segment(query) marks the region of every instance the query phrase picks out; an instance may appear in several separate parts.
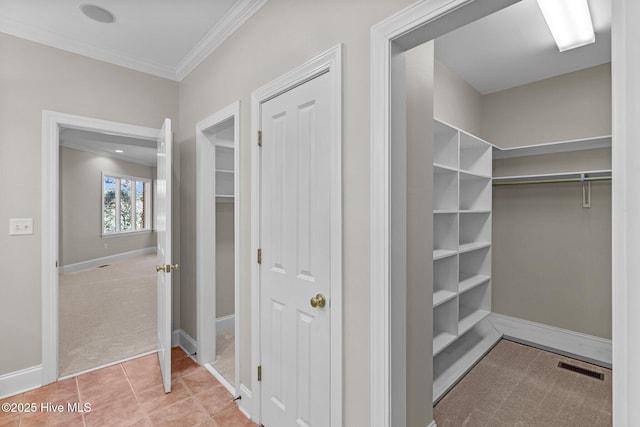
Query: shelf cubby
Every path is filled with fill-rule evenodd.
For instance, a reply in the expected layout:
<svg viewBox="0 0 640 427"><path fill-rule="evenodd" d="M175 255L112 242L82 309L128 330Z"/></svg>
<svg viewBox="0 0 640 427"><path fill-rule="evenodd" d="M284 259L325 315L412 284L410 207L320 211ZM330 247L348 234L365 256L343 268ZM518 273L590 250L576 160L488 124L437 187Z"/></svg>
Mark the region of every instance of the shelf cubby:
<svg viewBox="0 0 640 427"><path fill-rule="evenodd" d="M447 213L445 214L436 214L433 218L433 241L434 259L439 258L445 254L457 252L458 246L458 213Z"/></svg>
<svg viewBox="0 0 640 427"><path fill-rule="evenodd" d="M489 315L490 311L491 296L490 289L490 279L481 284L472 288L466 292L459 295L459 321L458 334L462 335L469 330L484 318Z"/></svg>
<svg viewBox="0 0 640 427"><path fill-rule="evenodd" d="M451 299L456 297L458 290L458 282L459 278L458 267L458 258L455 256L434 260L433 271L433 306L435 307Z"/></svg>
<svg viewBox="0 0 640 427"><path fill-rule="evenodd" d="M216 195L221 196L233 196L234 192L234 174L226 171L221 172L216 170Z"/></svg>
<svg viewBox="0 0 640 427"><path fill-rule="evenodd" d="M450 169L437 166L434 165L433 169L434 173L433 182L433 210L453 210L457 211L458 207L458 172Z"/></svg>
<svg viewBox="0 0 640 427"><path fill-rule="evenodd" d="M491 276L491 251L489 246L479 249L459 254L459 283L458 292L463 293L484 282L488 281Z"/></svg>
<svg viewBox="0 0 640 427"><path fill-rule="evenodd" d="M453 168L458 168L458 131L455 129L443 123L434 120L433 127L433 163Z"/></svg>
<svg viewBox="0 0 640 427"><path fill-rule="evenodd" d="M491 239L491 214L488 212L461 212L459 218L459 251L463 252L488 245L490 245Z"/></svg>
<svg viewBox="0 0 640 427"><path fill-rule="evenodd" d="M491 176L492 172L492 146L486 142L464 132L460 132L460 170L465 171L484 176Z"/></svg>
<svg viewBox="0 0 640 427"><path fill-rule="evenodd" d="M216 145L215 150L216 150L215 161L215 168L218 170L234 170L234 149L231 147Z"/></svg>
<svg viewBox="0 0 640 427"><path fill-rule="evenodd" d="M457 336L458 324L457 320L458 316L458 302L457 298L453 298L437 306L433 310L433 355L437 354L448 345L452 342L456 340Z"/></svg>
<svg viewBox="0 0 640 427"><path fill-rule="evenodd" d="M460 186L459 209L463 211L473 211L480 210L485 211L491 209L491 194L492 196L491 178L474 175L461 172L460 175Z"/></svg>

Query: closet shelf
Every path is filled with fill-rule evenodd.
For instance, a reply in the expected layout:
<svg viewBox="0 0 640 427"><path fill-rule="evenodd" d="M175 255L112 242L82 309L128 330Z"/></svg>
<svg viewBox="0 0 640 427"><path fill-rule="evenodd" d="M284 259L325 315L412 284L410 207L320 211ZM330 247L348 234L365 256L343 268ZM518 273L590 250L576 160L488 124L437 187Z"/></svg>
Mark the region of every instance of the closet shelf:
<svg viewBox="0 0 640 427"><path fill-rule="evenodd" d="M457 173L458 171L457 169L452 167L441 164L434 163L433 165L433 169L434 173Z"/></svg>
<svg viewBox="0 0 640 427"><path fill-rule="evenodd" d="M584 171L568 172L545 174L534 174L513 176L493 177L493 186L510 185L519 185L534 184L553 183L586 182L606 180L611 180L611 170L593 170L591 171Z"/></svg>
<svg viewBox="0 0 640 427"><path fill-rule="evenodd" d="M480 249L486 248L491 246L491 242L472 242L468 243L460 243L458 252L460 253L464 253L469 252Z"/></svg>
<svg viewBox="0 0 640 427"><path fill-rule="evenodd" d="M493 159L501 159L537 155L552 154L566 152L579 151L591 149L611 147L611 135L606 136L564 141L510 148L501 149L495 145L493 149Z"/></svg>
<svg viewBox="0 0 640 427"><path fill-rule="evenodd" d="M459 211L455 210L440 209L438 210L433 210L433 214L455 214Z"/></svg>
<svg viewBox="0 0 640 427"><path fill-rule="evenodd" d="M480 209L476 210L460 210L459 213L462 214L490 214L491 212L491 210L483 209Z"/></svg>
<svg viewBox="0 0 640 427"><path fill-rule="evenodd" d="M458 252L454 250L442 249L434 249L433 254L433 260L436 260L444 258L458 254L456 253Z"/></svg>
<svg viewBox="0 0 640 427"><path fill-rule="evenodd" d="M467 179L471 180L476 179L483 179L490 180L493 178L489 175L488 175L477 173L472 172L460 169L460 176L461 180Z"/></svg>
<svg viewBox="0 0 640 427"><path fill-rule="evenodd" d="M469 330L483 319L491 313L488 311L479 309L473 311L459 320L459 335L462 335Z"/></svg>
<svg viewBox="0 0 640 427"><path fill-rule="evenodd" d="M456 340L456 336L450 333L446 332L440 332L434 333L433 342L433 356L435 356L441 351L445 348L451 343Z"/></svg>
<svg viewBox="0 0 640 427"><path fill-rule="evenodd" d="M451 291L442 289L443 290L440 290L434 291L433 296L433 307L436 307L443 303L448 301L456 297L456 293Z"/></svg>
<svg viewBox="0 0 640 427"><path fill-rule="evenodd" d="M234 170L220 169L216 169L215 172L218 173L234 174Z"/></svg>
<svg viewBox="0 0 640 427"><path fill-rule="evenodd" d="M459 293L461 294L479 285L484 283L489 280L490 280L490 276L486 275L478 274L471 274L460 272L459 289Z"/></svg>

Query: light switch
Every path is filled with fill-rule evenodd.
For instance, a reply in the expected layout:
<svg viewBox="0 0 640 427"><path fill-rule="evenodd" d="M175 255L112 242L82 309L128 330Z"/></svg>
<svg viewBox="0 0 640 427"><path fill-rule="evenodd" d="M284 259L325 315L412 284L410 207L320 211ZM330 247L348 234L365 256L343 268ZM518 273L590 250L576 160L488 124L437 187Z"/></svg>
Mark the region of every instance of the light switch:
<svg viewBox="0 0 640 427"><path fill-rule="evenodd" d="M28 235L33 234L33 218L10 218L10 228L9 235Z"/></svg>

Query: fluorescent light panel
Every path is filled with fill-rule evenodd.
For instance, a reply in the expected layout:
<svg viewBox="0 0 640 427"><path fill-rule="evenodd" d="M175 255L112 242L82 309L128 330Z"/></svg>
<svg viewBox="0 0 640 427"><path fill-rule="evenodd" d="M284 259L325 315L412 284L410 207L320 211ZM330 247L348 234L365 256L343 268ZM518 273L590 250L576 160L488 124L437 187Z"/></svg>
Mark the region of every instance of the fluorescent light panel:
<svg viewBox="0 0 640 427"><path fill-rule="evenodd" d="M537 0L539 6L560 51L561 52L580 47L595 42L595 37L587 0Z"/></svg>

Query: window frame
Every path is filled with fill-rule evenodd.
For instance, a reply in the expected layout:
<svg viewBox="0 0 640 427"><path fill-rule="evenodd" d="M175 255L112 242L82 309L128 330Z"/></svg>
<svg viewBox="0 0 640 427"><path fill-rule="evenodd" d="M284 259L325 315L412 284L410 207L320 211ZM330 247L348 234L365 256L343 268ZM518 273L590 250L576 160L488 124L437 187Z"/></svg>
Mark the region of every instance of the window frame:
<svg viewBox="0 0 640 427"><path fill-rule="evenodd" d="M102 238L106 238L145 233L150 233L154 231L153 211L155 199L153 179L140 177L118 173L114 173L106 171L102 171L101 178L100 205L101 217L100 221L101 225L100 233ZM144 182L145 190L149 197L145 197L144 208L146 213L144 221L146 228L123 231L120 230L120 216L121 208L120 204L121 192L121 179L132 181L131 190L132 188L132 211L131 215L132 219L132 225L135 229L136 213L136 182ZM116 231L107 233L105 230L105 207L104 202L105 180L106 176L116 179L115 186L116 190L115 201L115 221Z"/></svg>

